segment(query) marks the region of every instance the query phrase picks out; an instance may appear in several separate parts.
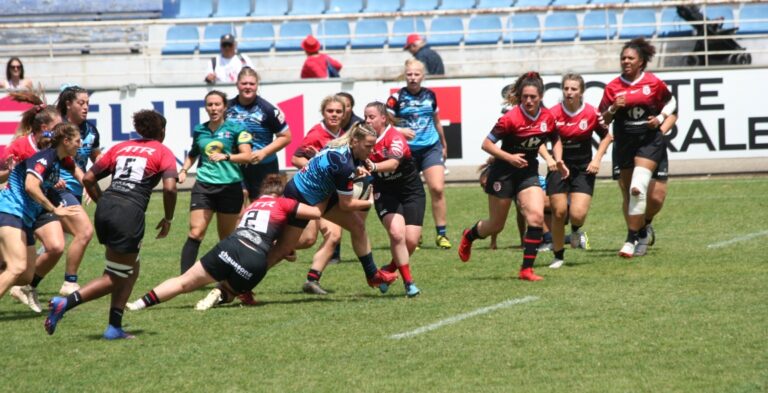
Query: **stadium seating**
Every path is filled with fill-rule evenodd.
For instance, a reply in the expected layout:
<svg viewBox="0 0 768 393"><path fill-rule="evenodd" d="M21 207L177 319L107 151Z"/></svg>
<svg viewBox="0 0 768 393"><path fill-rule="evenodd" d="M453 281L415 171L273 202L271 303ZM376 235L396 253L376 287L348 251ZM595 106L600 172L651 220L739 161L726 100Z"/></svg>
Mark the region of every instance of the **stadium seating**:
<svg viewBox="0 0 768 393"><path fill-rule="evenodd" d="M457 10L470 9L475 8L476 0L443 0L440 5L438 9L443 10Z"/></svg>
<svg viewBox="0 0 768 393"><path fill-rule="evenodd" d="M367 6L364 11L369 13L378 12L397 12L400 8L400 0L379 0L371 1L367 1Z"/></svg>
<svg viewBox="0 0 768 393"><path fill-rule="evenodd" d="M426 33L426 28L423 19L419 18L403 18L395 21L393 25L392 34L389 40L389 47L403 47L406 42L407 36L412 33L418 33L425 37Z"/></svg>
<svg viewBox="0 0 768 393"><path fill-rule="evenodd" d="M591 0L554 0L552 4L553 6L574 5L584 5L588 4Z"/></svg>
<svg viewBox="0 0 768 393"><path fill-rule="evenodd" d="M346 14L359 13L363 8L363 0L331 0L328 8L325 14Z"/></svg>
<svg viewBox="0 0 768 393"><path fill-rule="evenodd" d="M600 40L611 39L615 37L617 30L617 20L615 11L611 10L593 10L585 13L583 21L583 27L580 36L581 40Z"/></svg>
<svg viewBox="0 0 768 393"><path fill-rule="evenodd" d="M464 30L462 18L458 17L438 17L433 20L430 29L428 36L428 41L431 46L446 46L459 45L464 35Z"/></svg>
<svg viewBox="0 0 768 393"><path fill-rule="evenodd" d="M326 20L318 23L317 28L317 37L321 44L326 49L345 49L350 41L350 31L348 22L343 20Z"/></svg>
<svg viewBox="0 0 768 393"><path fill-rule="evenodd" d="M205 18L210 17L213 11L213 5L212 0L178 0L180 1L178 18Z"/></svg>
<svg viewBox="0 0 768 393"><path fill-rule="evenodd" d="M502 25L499 17L495 15L480 15L469 20L467 32L465 36L465 44L470 45L497 44L502 35Z"/></svg>
<svg viewBox="0 0 768 393"><path fill-rule="evenodd" d="M723 23L722 28L725 29L735 28L733 8L727 5L713 5L711 6L707 6L703 8L705 16L709 19L714 19L723 18Z"/></svg>
<svg viewBox="0 0 768 393"><path fill-rule="evenodd" d="M764 34L768 33L768 4L744 4L741 9L740 13L738 34Z"/></svg>
<svg viewBox="0 0 768 393"><path fill-rule="evenodd" d="M401 11L429 11L437 9L438 1L436 0L404 0L403 7L402 5Z"/></svg>
<svg viewBox="0 0 768 393"><path fill-rule="evenodd" d="M622 39L628 39L642 36L648 38L653 37L656 31L656 18L654 10L650 9L629 9L624 12L621 27L619 31L619 37Z"/></svg>
<svg viewBox="0 0 768 393"><path fill-rule="evenodd" d="M280 27L279 37L275 44L275 49L278 51L295 51L302 50L301 43L306 37L308 35L312 34L312 29L309 22L301 21L291 21L283 23Z"/></svg>
<svg viewBox="0 0 768 393"><path fill-rule="evenodd" d="M513 5L516 7L530 7L534 6L539 7L548 6L551 2L551 0L517 0L517 2Z"/></svg>
<svg viewBox="0 0 768 393"><path fill-rule="evenodd" d="M578 21L575 13L571 12L555 12L546 16L544 24L545 28L542 35L542 42L567 41L574 41L578 32Z"/></svg>
<svg viewBox="0 0 768 393"><path fill-rule="evenodd" d="M322 14L325 10L325 1L320 0L293 0L291 9L288 15L317 15Z"/></svg>
<svg viewBox="0 0 768 393"><path fill-rule="evenodd" d="M227 0L225 1L219 1L217 9L213 16L216 17L244 17L249 15L251 11L251 0Z"/></svg>
<svg viewBox="0 0 768 393"><path fill-rule="evenodd" d="M688 36L693 35L694 30L690 23L682 19L677 13L676 8L672 7L668 8L664 8L661 13L661 23L658 34L662 37L671 37Z"/></svg>
<svg viewBox="0 0 768 393"><path fill-rule="evenodd" d="M227 24L214 24L206 26L204 31L203 40L199 48L200 52L204 54L211 53L218 53L220 50L220 38L222 35L230 33L235 34L234 26Z"/></svg>
<svg viewBox="0 0 768 393"><path fill-rule="evenodd" d="M515 0L479 0L478 4L477 4L476 8L481 9L498 8L502 8L511 7Z"/></svg>
<svg viewBox="0 0 768 393"><path fill-rule="evenodd" d="M509 18L507 24L507 32L505 36L505 42L518 43L530 43L535 42L538 40L540 33L540 23L537 15L533 14L515 14Z"/></svg>
<svg viewBox="0 0 768 393"><path fill-rule="evenodd" d="M353 49L374 48L383 48L387 42L388 34L388 29L386 21L382 19L363 19L356 22L355 33L351 40L351 46Z"/></svg>
<svg viewBox="0 0 768 393"><path fill-rule="evenodd" d="M166 43L161 52L163 54L192 54L197 50L199 43L199 34L197 26L181 25L177 26L171 26L166 33Z"/></svg>
<svg viewBox="0 0 768 393"><path fill-rule="evenodd" d="M274 26L270 23L250 23L244 25L242 29L242 36L238 43L239 50L245 52L260 52L269 51L272 47L274 43Z"/></svg>
<svg viewBox="0 0 768 393"><path fill-rule="evenodd" d="M288 0L255 0L255 6L253 11L252 16L280 16L285 15L288 11Z"/></svg>

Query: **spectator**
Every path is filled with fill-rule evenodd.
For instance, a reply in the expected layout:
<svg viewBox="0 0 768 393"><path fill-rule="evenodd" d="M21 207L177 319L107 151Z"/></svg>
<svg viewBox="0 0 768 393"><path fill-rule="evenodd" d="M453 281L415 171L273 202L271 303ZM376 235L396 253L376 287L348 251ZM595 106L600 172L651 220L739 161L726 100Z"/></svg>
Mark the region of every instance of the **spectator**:
<svg viewBox="0 0 768 393"><path fill-rule="evenodd" d="M211 58L208 67L208 71L204 81L209 84L214 84L218 82L234 83L237 79L238 74L243 67L247 67L254 68L251 59L244 54L237 53L237 45L236 40L233 34L226 34L221 36L220 43L220 54Z"/></svg>
<svg viewBox="0 0 768 393"><path fill-rule="evenodd" d="M13 57L8 60L6 71L6 81L0 81L0 88L7 89L8 91L30 89L34 88L32 80L24 78L24 67L21 61L18 57Z"/></svg>
<svg viewBox="0 0 768 393"><path fill-rule="evenodd" d="M414 57L426 65L426 70L429 75L444 75L445 73L443 61L439 54L430 48L425 45L427 45L423 38L418 34L413 34L408 35L404 49L409 51Z"/></svg>
<svg viewBox="0 0 768 393"><path fill-rule="evenodd" d="M301 71L301 79L339 77L339 73L343 66L341 63L327 55L320 53L320 43L314 36L308 35L303 41L301 45L307 55Z"/></svg>

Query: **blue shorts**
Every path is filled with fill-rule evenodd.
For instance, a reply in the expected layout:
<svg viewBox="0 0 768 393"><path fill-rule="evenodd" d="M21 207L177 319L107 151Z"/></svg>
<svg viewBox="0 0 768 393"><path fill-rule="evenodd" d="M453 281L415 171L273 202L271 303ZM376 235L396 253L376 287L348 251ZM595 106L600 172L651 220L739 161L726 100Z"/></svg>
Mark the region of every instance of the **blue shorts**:
<svg viewBox="0 0 768 393"><path fill-rule="evenodd" d="M66 206L71 206L82 205L82 196L78 196L74 194L68 189L58 190L53 189L49 192L47 196L54 206L58 206L62 203Z"/></svg>
<svg viewBox="0 0 768 393"><path fill-rule="evenodd" d="M16 216L10 214L4 213L0 213L0 227L5 226L21 229L26 235L26 246L34 246L35 242L34 234L32 228L23 225L23 220Z"/></svg>
<svg viewBox="0 0 768 393"><path fill-rule="evenodd" d="M433 145L416 150L412 148L411 151L414 161L418 170L423 171L433 166L440 165L445 166L442 155L443 146L439 140L438 142Z"/></svg>

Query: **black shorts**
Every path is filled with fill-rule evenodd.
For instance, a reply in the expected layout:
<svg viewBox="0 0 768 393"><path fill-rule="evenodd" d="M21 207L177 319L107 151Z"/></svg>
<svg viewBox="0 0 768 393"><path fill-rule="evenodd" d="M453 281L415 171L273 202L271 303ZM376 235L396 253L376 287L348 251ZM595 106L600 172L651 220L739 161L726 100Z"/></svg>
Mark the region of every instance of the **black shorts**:
<svg viewBox="0 0 768 393"><path fill-rule="evenodd" d="M641 135L625 135L615 139L613 153L614 165L618 165L619 169L626 169L634 167L634 161L635 157L640 157L652 160L657 163L661 161L665 154L666 150L666 143L661 132L654 132Z"/></svg>
<svg viewBox="0 0 768 393"><path fill-rule="evenodd" d="M658 163L655 171L653 172L652 177L653 180L664 181L668 180L669 176L669 166L668 153L665 148L661 159ZM612 180L618 180L620 176L621 169L617 163L614 156L612 170Z"/></svg>
<svg viewBox="0 0 768 393"><path fill-rule="evenodd" d="M240 241L237 236L231 235L221 241L199 260L206 272L218 281L226 281L233 290L238 293L250 292L265 276L268 268L266 254L262 250L250 248Z"/></svg>
<svg viewBox="0 0 768 393"><path fill-rule="evenodd" d="M94 226L99 242L119 253L126 254L139 253L144 235L145 227L145 212L134 203L122 198L105 196L100 199L97 205L94 217Z"/></svg>
<svg viewBox="0 0 768 393"><path fill-rule="evenodd" d="M515 168L508 164L499 165L496 161L490 167L487 181L484 190L487 194L500 198L515 199L518 193L523 190L530 187L541 187L539 179L537 166L530 165L525 168Z"/></svg>
<svg viewBox="0 0 768 393"><path fill-rule="evenodd" d="M410 192L404 191L399 193L381 192L374 192L374 203L377 214L381 220L388 214L394 213L402 215L404 217L406 225L422 226L425 212L426 201L426 197L423 188L418 192Z"/></svg>
<svg viewBox="0 0 768 393"><path fill-rule="evenodd" d="M42 212L37 218L32 227L34 231L52 222L60 221L59 217L52 213L48 212Z"/></svg>
<svg viewBox="0 0 768 393"><path fill-rule="evenodd" d="M200 209L204 209L226 214L240 214L244 200L241 183L233 183L221 185L217 184L210 184L197 181L193 187L191 196L190 211Z"/></svg>
<svg viewBox="0 0 768 393"><path fill-rule="evenodd" d="M277 159L271 162L256 164L255 165L251 164L240 165L240 168L243 175L243 180L242 185L248 192L249 198L252 200L256 200L260 195L260 188L263 180L267 175L279 173L279 165Z"/></svg>
<svg viewBox="0 0 768 393"><path fill-rule="evenodd" d="M0 213L0 227L5 226L16 228L21 230L25 233L26 237L26 246L34 246L35 240L33 229L23 225L23 220L19 217L6 213Z"/></svg>
<svg viewBox="0 0 768 393"><path fill-rule="evenodd" d="M581 193L593 195L596 175L587 173L588 162L583 164L567 164L570 172L568 179L562 180L560 173L557 171L547 173L547 186L546 193L550 196L554 194L569 193Z"/></svg>

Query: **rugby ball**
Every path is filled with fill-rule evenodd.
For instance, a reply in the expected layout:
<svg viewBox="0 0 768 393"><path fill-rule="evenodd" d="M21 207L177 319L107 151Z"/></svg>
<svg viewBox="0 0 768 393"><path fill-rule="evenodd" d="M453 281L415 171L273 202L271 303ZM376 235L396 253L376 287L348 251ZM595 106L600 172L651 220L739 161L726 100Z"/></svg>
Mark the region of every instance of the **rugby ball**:
<svg viewBox="0 0 768 393"><path fill-rule="evenodd" d="M363 176L353 179L353 191L352 195L354 199L367 200L370 196L372 190L371 181L371 177L367 176Z"/></svg>

